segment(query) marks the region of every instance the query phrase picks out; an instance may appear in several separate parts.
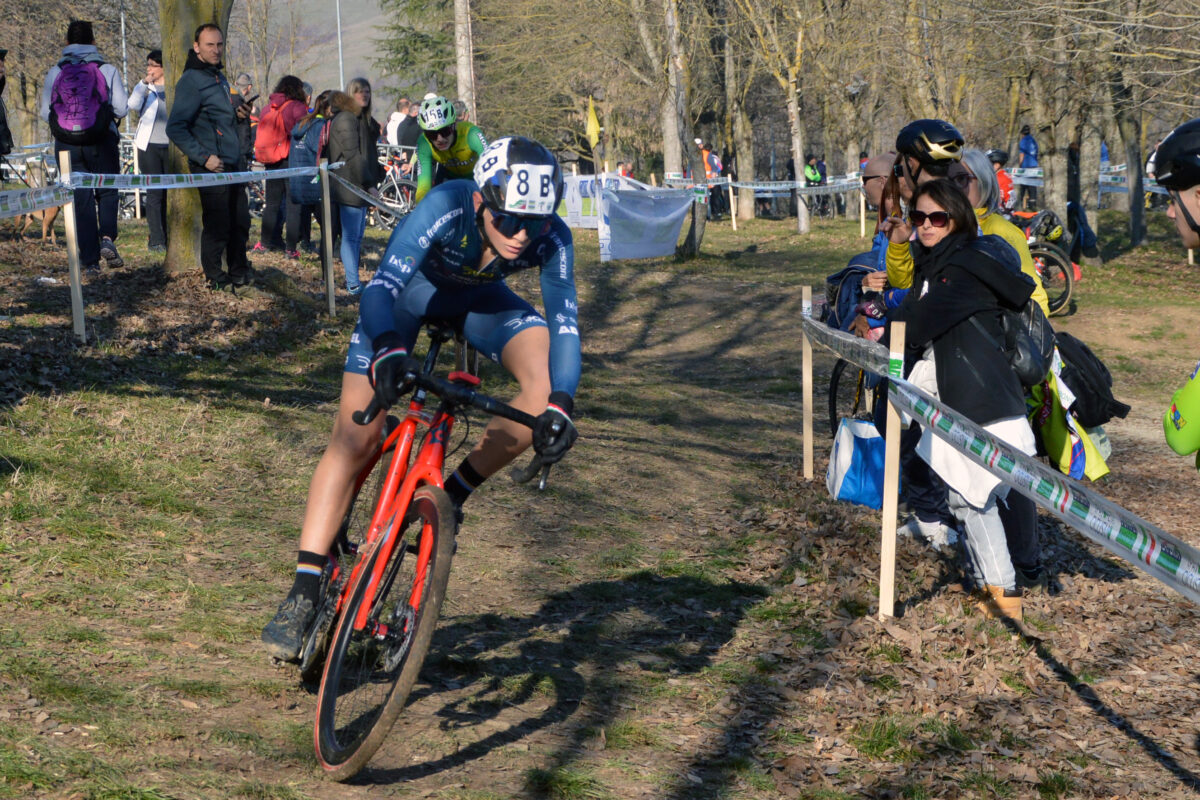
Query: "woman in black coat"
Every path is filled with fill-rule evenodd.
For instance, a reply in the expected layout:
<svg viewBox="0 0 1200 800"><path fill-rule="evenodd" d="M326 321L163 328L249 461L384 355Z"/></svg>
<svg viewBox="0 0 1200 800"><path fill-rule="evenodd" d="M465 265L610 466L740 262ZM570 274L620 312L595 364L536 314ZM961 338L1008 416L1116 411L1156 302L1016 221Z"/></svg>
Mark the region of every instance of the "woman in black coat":
<svg viewBox="0 0 1200 800"><path fill-rule="evenodd" d="M906 363L911 365L909 380L1007 443L1028 454L1036 452L1034 436L1026 418L1023 387L999 347L1004 338L1000 323L1002 308L1018 309L1028 300L1035 286L1020 270L1019 256L1001 237L979 235L977 218L964 192L947 178L920 185L914 195L909 217L918 237L912 246L915 265L913 285L902 304L889 315L889 319L906 322ZM976 581L986 595L985 611L1021 618L1021 598L997 505L1009 493L1006 485L927 430L917 450L950 487L949 506L965 529L964 547Z"/></svg>
<svg viewBox="0 0 1200 800"><path fill-rule="evenodd" d="M330 98L331 110L333 114L328 143L330 163L343 162L343 166L336 171L336 176L364 193L373 194L382 177L382 168L378 161L376 144L377 125L370 116L368 87L365 96L367 106L348 93L336 92ZM370 202L335 179L331 185L331 200L338 209L342 229L340 253L345 271L347 290L354 296L362 292L362 285L359 276L359 264L361 248Z"/></svg>

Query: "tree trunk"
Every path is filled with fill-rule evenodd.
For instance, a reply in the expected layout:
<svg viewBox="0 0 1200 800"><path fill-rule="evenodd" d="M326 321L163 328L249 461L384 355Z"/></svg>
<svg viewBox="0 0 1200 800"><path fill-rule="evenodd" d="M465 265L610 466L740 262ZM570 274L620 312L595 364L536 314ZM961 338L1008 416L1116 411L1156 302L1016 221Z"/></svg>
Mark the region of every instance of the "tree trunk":
<svg viewBox="0 0 1200 800"><path fill-rule="evenodd" d="M751 181L755 180L753 136L753 127L742 103L743 94L742 79L732 37L726 37L724 41L726 105L730 128L731 162L728 166L732 175L739 181ZM754 190L749 188L741 188L737 191L737 218L741 221L752 219L755 213Z"/></svg>
<svg viewBox="0 0 1200 800"><path fill-rule="evenodd" d="M458 97L466 106L471 116L472 121L478 121L475 102L475 96L473 62L473 49L469 0L454 0L454 19L457 91Z"/></svg>
<svg viewBox="0 0 1200 800"><path fill-rule="evenodd" d="M1119 107L1116 111L1116 119L1124 150L1128 191L1127 195L1130 243L1132 247L1141 244L1145 236L1143 169L1142 153L1139 144L1142 135L1140 121L1136 113Z"/></svg>
<svg viewBox="0 0 1200 800"><path fill-rule="evenodd" d="M755 156L753 142L753 128L748 116L739 102L734 117L734 148L737 180L748 182L755 180ZM755 203L754 190L750 188L738 188L737 192L738 208L738 220L743 221L753 219L755 215Z"/></svg>
<svg viewBox="0 0 1200 800"><path fill-rule="evenodd" d="M800 116L798 87L795 76L791 75L789 79L790 90L788 91L786 100L791 138L791 150L794 167L794 178L798 184L803 173L804 165L803 122ZM797 219L797 231L801 234L808 234L811 228L807 206L797 193L796 197Z"/></svg>
<svg viewBox="0 0 1200 800"><path fill-rule="evenodd" d="M202 24L214 21L224 32L227 28L233 0L158 0L164 58L164 81L167 87L168 113L174 98L174 88L182 74L187 55L191 51L195 29ZM167 192L167 224L170 232L167 257L163 265L168 273L177 274L196 270L200 262L201 209L197 189L175 189ZM169 149L168 172L176 174L185 172L185 159L179 150L173 146Z"/></svg>
<svg viewBox="0 0 1200 800"><path fill-rule="evenodd" d="M679 29L677 7L678 0L665 0L664 9L668 43L668 82L676 123L677 141L683 152L687 152L693 182L701 183L705 181L706 170L698 147L692 145L692 127L688 112L688 75L685 64L681 33ZM689 259L699 254L703 239L707 215L707 207L693 203L691 210L691 222L685 240L677 249L677 255Z"/></svg>
<svg viewBox="0 0 1200 800"><path fill-rule="evenodd" d="M664 173L683 173L683 158L681 146L681 138L678 127L675 105L674 88L669 86L663 97L659 110L662 133L662 139L664 166Z"/></svg>
<svg viewBox="0 0 1200 800"><path fill-rule="evenodd" d="M1061 220L1066 221L1068 143L1072 137L1077 126L1075 116L1068 114L1058 119L1056 123L1047 128L1044 134L1039 162L1043 169L1044 175L1040 204L1042 208L1053 210Z"/></svg>
<svg viewBox="0 0 1200 800"><path fill-rule="evenodd" d="M856 141L850 141L845 144L843 149L846 166L846 173L857 172L859 168L859 154L861 145ZM848 191L844 196L845 202L845 212L847 219L857 220L859 213L859 204L856 197Z"/></svg>

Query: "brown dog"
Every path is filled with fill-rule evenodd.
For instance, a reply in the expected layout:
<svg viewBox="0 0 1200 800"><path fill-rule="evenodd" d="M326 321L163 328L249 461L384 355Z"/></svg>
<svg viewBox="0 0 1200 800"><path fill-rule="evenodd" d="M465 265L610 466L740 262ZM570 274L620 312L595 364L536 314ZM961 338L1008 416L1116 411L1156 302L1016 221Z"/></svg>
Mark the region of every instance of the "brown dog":
<svg viewBox="0 0 1200 800"><path fill-rule="evenodd" d="M35 219L40 220L42 228L42 238L43 242L49 238L57 247L57 239L54 223L61 210L61 206L54 206L41 210L37 210L18 216L16 220L13 235L17 238L23 238ZM26 171L30 188L39 188L45 186L47 182L47 177L45 165L40 159L31 159L28 163Z"/></svg>
<svg viewBox="0 0 1200 800"><path fill-rule="evenodd" d="M57 238L54 223L61 209L61 206L54 206L41 210L36 210L19 217L17 223L19 230L15 231L15 236L22 239L36 218L41 221L43 243L48 239L57 247Z"/></svg>

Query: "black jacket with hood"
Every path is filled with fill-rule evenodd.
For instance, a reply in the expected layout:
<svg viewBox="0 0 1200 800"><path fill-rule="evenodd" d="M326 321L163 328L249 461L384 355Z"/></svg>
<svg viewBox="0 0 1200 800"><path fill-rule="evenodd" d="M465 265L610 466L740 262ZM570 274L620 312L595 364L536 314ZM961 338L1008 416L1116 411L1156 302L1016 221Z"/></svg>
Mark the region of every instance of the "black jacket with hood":
<svg viewBox="0 0 1200 800"><path fill-rule="evenodd" d="M244 170L246 163L238 131L238 122L231 99L229 85L222 71L222 64L211 65L201 61L194 51L189 51L184 71L175 88L173 104L167 125L167 135L191 163L194 172L204 165L210 155L218 155L226 171Z"/></svg>
<svg viewBox="0 0 1200 800"><path fill-rule="evenodd" d="M382 178L382 168L378 161L376 144L377 130L371 119L350 95L339 94L334 96L328 143L329 159L331 163L344 162L343 166L336 171L337 176L365 191L378 185ZM354 207L364 207L368 203L335 180L331 182L331 198L333 202Z"/></svg>
<svg viewBox="0 0 1200 800"><path fill-rule="evenodd" d="M998 236L986 235L969 239L963 234L951 234L931 249L917 243L912 244L916 270L913 285L901 305L889 313L889 320L906 322L906 374L932 343L939 396L944 403L980 425L1025 414L1024 390L997 343L1004 341L1000 321L1002 308L1020 309L1035 289L1032 280L1020 271L1020 259L1013 247ZM974 316L991 337L985 335L969 321Z"/></svg>

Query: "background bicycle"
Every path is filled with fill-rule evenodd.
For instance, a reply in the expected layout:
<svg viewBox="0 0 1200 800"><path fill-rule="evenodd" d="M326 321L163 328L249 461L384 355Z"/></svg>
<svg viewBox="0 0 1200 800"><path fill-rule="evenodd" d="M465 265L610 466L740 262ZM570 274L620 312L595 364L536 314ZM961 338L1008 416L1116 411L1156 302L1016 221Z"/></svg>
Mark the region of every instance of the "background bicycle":
<svg viewBox="0 0 1200 800"><path fill-rule="evenodd" d="M1052 316L1062 314L1070 309L1069 303L1078 268L1060 245L1070 246L1064 240L1064 229L1059 218L1053 211L1047 209L1035 212L1015 212L1008 218L1024 231L1029 243L1030 252L1047 294L1049 310Z"/></svg>
<svg viewBox="0 0 1200 800"><path fill-rule="evenodd" d="M370 212L369 221L375 227L389 230L395 227L397 221L411 211L415 203L416 183L403 175L402 168L405 159L402 154L392 153L384 161L385 177L379 188L379 197L384 205L372 207Z"/></svg>

